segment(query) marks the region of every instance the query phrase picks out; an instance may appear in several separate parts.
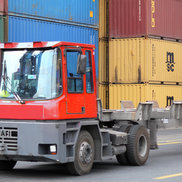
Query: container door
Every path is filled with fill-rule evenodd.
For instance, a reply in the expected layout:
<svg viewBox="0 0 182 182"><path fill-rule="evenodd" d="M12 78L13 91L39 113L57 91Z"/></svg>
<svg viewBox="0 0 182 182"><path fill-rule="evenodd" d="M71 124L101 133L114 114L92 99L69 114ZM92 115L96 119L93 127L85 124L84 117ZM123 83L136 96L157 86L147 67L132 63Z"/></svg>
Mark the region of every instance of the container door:
<svg viewBox="0 0 182 182"><path fill-rule="evenodd" d="M78 57L81 53L81 51L79 50L68 49L64 52L67 54L65 54L67 69L66 79L67 81L67 95L66 110L67 114L84 114L85 112L85 99L84 92L83 79L83 75L79 74L77 74L77 61Z"/></svg>

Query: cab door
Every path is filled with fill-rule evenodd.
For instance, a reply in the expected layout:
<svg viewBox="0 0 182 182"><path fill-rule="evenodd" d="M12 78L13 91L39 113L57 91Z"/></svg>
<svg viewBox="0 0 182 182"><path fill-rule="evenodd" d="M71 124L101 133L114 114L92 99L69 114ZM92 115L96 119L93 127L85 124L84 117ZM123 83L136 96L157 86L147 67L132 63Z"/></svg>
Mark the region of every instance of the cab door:
<svg viewBox="0 0 182 182"><path fill-rule="evenodd" d="M96 98L96 82L95 77L96 79L95 72L94 55L93 50L89 49L85 49L84 52L87 58L86 69L86 82L85 93L85 97L86 113L87 117L96 117L97 115Z"/></svg>
<svg viewBox="0 0 182 182"><path fill-rule="evenodd" d="M67 114L84 114L85 112L85 103L84 84L84 76L80 74L77 74L77 64L78 56L83 53L82 52L81 49L71 49L67 48L69 49L65 49L66 68L66 73L67 87L66 91L67 97L66 106L66 110Z"/></svg>

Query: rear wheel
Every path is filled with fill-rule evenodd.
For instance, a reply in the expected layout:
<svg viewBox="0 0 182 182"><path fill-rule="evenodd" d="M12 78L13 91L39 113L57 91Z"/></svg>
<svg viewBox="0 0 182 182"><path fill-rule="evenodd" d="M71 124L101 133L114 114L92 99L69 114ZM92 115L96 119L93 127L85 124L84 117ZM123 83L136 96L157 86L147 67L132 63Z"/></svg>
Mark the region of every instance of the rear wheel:
<svg viewBox="0 0 182 182"><path fill-rule="evenodd" d="M80 132L76 145L75 150L75 158L74 162L68 164L67 166L70 173L76 175L81 175L89 173L93 165L94 157L94 142L92 137L88 131L84 130Z"/></svg>
<svg viewBox="0 0 182 182"><path fill-rule="evenodd" d="M146 160L147 161L149 153L150 142L148 133L145 127L143 126L137 125L133 125L130 129L128 137L127 153L127 158L130 164L134 165L138 165L139 166L145 164Z"/></svg>
<svg viewBox="0 0 182 182"><path fill-rule="evenodd" d="M13 169L17 162L18 161L10 160L0 160L0 170L9 170Z"/></svg>

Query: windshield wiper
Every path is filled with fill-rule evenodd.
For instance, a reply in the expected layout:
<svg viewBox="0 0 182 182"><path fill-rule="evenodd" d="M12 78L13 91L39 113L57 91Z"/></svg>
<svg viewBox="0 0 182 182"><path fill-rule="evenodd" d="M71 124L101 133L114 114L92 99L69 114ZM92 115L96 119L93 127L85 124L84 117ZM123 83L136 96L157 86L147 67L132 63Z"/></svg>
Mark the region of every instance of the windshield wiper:
<svg viewBox="0 0 182 182"><path fill-rule="evenodd" d="M25 104L25 101L21 99L21 98L16 91L12 88L12 90L7 86L6 82L7 80L10 84L11 83L9 77L4 75L3 76L4 84L6 89L8 89L11 93L12 91L12 93L17 101L21 104Z"/></svg>
<svg viewBox="0 0 182 182"><path fill-rule="evenodd" d="M4 75L2 75L3 81L4 81L3 85L5 92L7 89L11 92L12 92L16 100L21 104L25 104L25 101L23 101L16 91L12 88L11 89L7 87L9 86L7 85L9 81L10 86L11 84L10 78L7 76L7 73L6 60L4 60L4 70L3 68Z"/></svg>
<svg viewBox="0 0 182 182"><path fill-rule="evenodd" d="M16 100L21 104L25 104L25 101L21 99L21 97L14 91L13 90L13 94Z"/></svg>

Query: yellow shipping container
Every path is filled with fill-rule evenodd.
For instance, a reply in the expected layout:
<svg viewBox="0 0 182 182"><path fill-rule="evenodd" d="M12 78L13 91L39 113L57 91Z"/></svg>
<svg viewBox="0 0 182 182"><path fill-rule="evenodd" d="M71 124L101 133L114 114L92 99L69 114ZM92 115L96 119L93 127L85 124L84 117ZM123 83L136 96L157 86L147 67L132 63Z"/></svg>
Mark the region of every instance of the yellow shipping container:
<svg viewBox="0 0 182 182"><path fill-rule="evenodd" d="M108 62L107 52L108 48L107 50L108 46L108 42L103 40L100 40L99 43L99 83L105 83L107 82L108 84L109 80L108 75L107 73L109 68L106 66L108 66L107 62Z"/></svg>
<svg viewBox="0 0 182 182"><path fill-rule="evenodd" d="M99 93L98 98L100 98L102 101L102 106L104 109L108 108L108 102L109 96L108 98L109 94L108 96L109 92L108 93L109 89L109 85L99 84L98 89L99 89Z"/></svg>
<svg viewBox="0 0 182 182"><path fill-rule="evenodd" d="M116 39L110 40L109 45L109 83L151 83L172 82L170 83L182 82L182 43L170 41L155 39L147 38L132 38L128 39Z"/></svg>
<svg viewBox="0 0 182 182"><path fill-rule="evenodd" d="M99 38L106 37L107 37L107 1L109 0L99 0Z"/></svg>
<svg viewBox="0 0 182 182"><path fill-rule="evenodd" d="M159 107L164 108L171 105L174 100L178 101L182 101L182 86L176 85L165 85L147 84L110 84L109 87L109 109L119 109L121 108L120 103L121 100L132 100L136 108L139 102L151 101L153 100L158 101ZM104 99L102 100L106 99L108 98L102 98Z"/></svg>

